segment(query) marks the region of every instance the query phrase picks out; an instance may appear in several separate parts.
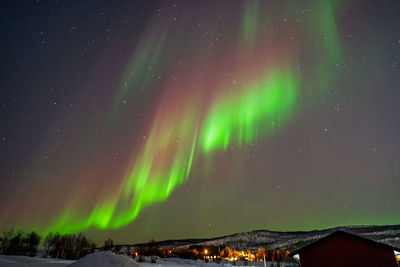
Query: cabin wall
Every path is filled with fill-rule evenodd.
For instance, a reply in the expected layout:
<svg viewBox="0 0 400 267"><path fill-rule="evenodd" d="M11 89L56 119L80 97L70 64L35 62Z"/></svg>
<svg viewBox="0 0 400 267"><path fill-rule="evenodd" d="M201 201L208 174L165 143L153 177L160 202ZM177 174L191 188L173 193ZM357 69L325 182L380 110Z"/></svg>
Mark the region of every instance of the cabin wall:
<svg viewBox="0 0 400 267"><path fill-rule="evenodd" d="M356 238L352 238L347 236L342 236L339 235L323 240L319 243L301 252L300 253L300 257L301 267L335 267L340 266L345 267L350 266L348 267L363 266L361 267L373 266L398 267L393 251L383 248L378 245L374 245L373 243L365 242Z"/></svg>

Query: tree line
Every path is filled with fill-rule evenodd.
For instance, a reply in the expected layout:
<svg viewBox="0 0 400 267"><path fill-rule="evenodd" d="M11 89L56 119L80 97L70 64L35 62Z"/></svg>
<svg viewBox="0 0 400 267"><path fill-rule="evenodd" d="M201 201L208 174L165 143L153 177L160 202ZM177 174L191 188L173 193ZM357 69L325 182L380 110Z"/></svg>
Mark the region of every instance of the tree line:
<svg viewBox="0 0 400 267"><path fill-rule="evenodd" d="M8 255L16 255L35 256L38 254L39 246L41 243L42 257L50 257L64 259L78 259L92 252L96 249L96 244L80 233L76 235L62 235L58 233L50 233L43 237L33 231L29 232L11 230L9 231L5 231L0 237L0 253Z"/></svg>
<svg viewBox="0 0 400 267"><path fill-rule="evenodd" d="M43 246L44 256L47 257L66 259L78 259L82 257L95 251L96 247L95 243L88 239L82 234L80 233L76 235L61 235L58 233L50 233L43 239Z"/></svg>
<svg viewBox="0 0 400 267"><path fill-rule="evenodd" d="M37 253L37 249L41 238L38 234L34 232L26 233L22 231L17 231L11 230L3 233L0 237L0 245L1 245L0 249L3 254L10 255L18 255L35 256Z"/></svg>

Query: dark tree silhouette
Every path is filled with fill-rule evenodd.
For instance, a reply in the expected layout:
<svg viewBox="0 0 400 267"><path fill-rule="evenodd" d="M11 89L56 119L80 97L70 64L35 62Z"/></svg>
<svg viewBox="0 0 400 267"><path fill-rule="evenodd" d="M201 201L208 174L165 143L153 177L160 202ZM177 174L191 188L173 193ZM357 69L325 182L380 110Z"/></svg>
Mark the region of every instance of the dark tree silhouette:
<svg viewBox="0 0 400 267"><path fill-rule="evenodd" d="M7 255L20 255L35 256L37 253L37 248L39 244L41 238L38 234L34 232L26 233L22 231L18 231L10 230L11 231L4 232L1 238L1 252Z"/></svg>
<svg viewBox="0 0 400 267"><path fill-rule="evenodd" d="M46 237L43 242L45 250L46 256L50 256L55 258L70 259L78 259L94 251L96 247L95 243L87 239L84 235L80 234L76 235L61 235L58 233L49 233Z"/></svg>
<svg viewBox="0 0 400 267"><path fill-rule="evenodd" d="M114 243L112 239L108 238L108 239L104 241L104 250L111 250L114 245Z"/></svg>
<svg viewBox="0 0 400 267"><path fill-rule="evenodd" d="M37 233L32 231L33 232L29 233L25 239L28 246L27 248L27 252L28 256L35 256L37 253L37 248L41 239L41 238Z"/></svg>

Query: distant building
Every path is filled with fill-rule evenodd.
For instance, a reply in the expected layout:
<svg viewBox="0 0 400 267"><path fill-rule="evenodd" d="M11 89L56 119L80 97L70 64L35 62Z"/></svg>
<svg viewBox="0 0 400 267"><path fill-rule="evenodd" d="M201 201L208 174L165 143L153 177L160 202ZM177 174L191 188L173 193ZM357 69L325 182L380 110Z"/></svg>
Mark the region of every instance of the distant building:
<svg viewBox="0 0 400 267"><path fill-rule="evenodd" d="M300 261L300 267L339 267L358 267L398 267L395 256L400 250L400 249L352 234L342 231L336 231L331 234L312 243L290 254L291 257Z"/></svg>

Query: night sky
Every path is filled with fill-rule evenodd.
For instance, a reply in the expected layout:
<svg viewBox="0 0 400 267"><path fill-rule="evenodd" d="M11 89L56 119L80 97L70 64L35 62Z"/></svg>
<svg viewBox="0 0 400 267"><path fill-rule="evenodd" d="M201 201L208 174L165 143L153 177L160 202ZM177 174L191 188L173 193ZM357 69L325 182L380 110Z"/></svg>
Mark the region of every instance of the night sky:
<svg viewBox="0 0 400 267"><path fill-rule="evenodd" d="M287 231L318 229L340 225L399 224L400 218L400 2L367 0L351 1L232 1L37 1L1 1L0 9L0 230L15 228L41 232L82 233L99 242L109 237L122 244L174 238L210 237L258 229Z"/></svg>

